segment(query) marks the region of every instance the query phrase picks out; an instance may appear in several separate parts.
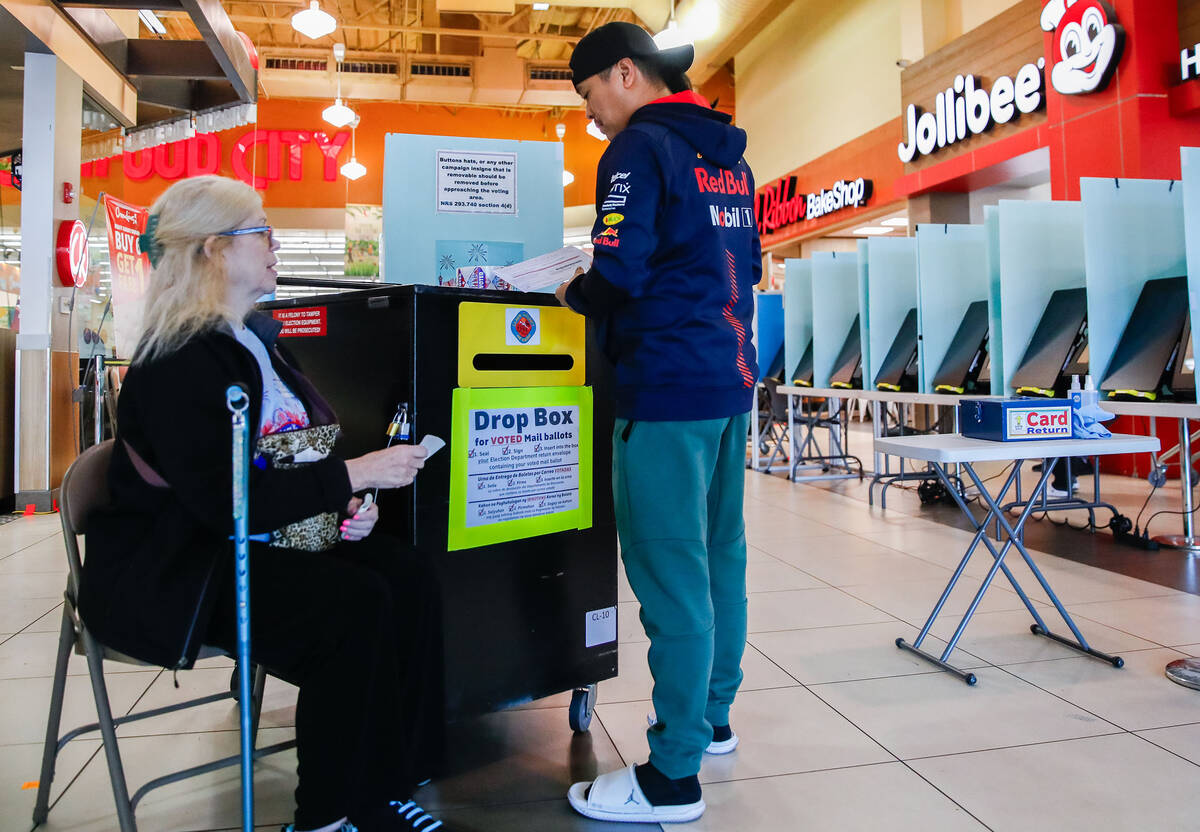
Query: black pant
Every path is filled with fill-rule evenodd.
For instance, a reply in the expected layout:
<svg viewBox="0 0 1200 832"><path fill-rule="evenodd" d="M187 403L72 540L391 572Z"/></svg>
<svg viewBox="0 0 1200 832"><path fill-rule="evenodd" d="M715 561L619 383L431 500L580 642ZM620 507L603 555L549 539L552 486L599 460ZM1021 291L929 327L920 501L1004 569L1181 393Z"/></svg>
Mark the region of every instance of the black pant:
<svg viewBox="0 0 1200 832"><path fill-rule="evenodd" d="M441 758L444 722L441 622L436 583L418 557L397 540L374 533L362 542L342 543L329 553L315 554L251 544L251 656L271 673L299 686L296 720L298 771L296 826L300 829L318 828L347 815L366 814L391 800L408 798L419 781L432 775ZM235 595L231 573L222 588L205 642L232 651L236 645Z"/></svg>

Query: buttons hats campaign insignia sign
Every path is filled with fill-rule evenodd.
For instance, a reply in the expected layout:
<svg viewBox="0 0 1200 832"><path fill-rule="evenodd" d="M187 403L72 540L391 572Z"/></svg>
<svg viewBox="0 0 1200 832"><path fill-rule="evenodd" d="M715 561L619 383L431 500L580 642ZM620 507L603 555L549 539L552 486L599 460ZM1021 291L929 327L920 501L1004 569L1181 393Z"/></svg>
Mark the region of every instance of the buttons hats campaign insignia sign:
<svg viewBox="0 0 1200 832"><path fill-rule="evenodd" d="M87 241L87 231L83 222L78 220L64 221L60 224L56 240L56 258L57 272L62 285L68 287L82 287L87 280L89 264Z"/></svg>
<svg viewBox="0 0 1200 832"><path fill-rule="evenodd" d="M1051 84L1062 95L1077 95L1093 93L1104 89L1111 79L1122 56L1125 40L1125 29L1118 23L1112 6L1102 0L1050 0L1041 13L1041 29L1055 34L1055 62L1051 74Z"/></svg>
<svg viewBox="0 0 1200 832"><path fill-rule="evenodd" d="M540 345L539 310L509 309L506 315L508 322L506 336L506 344L510 346L523 345Z"/></svg>

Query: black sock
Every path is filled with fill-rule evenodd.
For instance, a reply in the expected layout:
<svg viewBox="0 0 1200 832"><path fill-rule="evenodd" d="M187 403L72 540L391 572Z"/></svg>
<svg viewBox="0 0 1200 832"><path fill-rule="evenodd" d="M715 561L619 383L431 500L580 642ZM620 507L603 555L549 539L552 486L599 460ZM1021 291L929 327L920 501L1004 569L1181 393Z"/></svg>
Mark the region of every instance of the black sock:
<svg viewBox="0 0 1200 832"><path fill-rule="evenodd" d="M732 731L729 724L719 726L713 725L713 742L724 742L730 740L732 737Z"/></svg>
<svg viewBox="0 0 1200 832"><path fill-rule="evenodd" d="M651 804L656 806L671 805L684 805L698 802L701 798L701 789L697 775L676 779L668 778L650 762L635 766L635 774L639 785L644 795Z"/></svg>

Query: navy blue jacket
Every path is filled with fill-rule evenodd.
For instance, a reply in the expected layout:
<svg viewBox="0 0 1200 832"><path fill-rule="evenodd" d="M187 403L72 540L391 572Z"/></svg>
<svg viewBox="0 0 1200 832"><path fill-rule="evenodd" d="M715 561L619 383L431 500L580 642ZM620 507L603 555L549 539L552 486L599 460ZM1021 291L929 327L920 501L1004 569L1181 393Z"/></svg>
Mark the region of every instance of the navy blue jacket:
<svg viewBox="0 0 1200 832"><path fill-rule="evenodd" d="M752 342L753 288L761 279L761 248L754 215L754 180L743 157L747 134L730 124L730 116L710 109L697 95L685 93L642 106L612 142L599 163L596 202L598 216L593 231L594 257L591 269L570 284L565 298L571 309L601 322L606 354L615 364L617 417L649 421L693 421L727 417L749 411L758 371Z"/></svg>

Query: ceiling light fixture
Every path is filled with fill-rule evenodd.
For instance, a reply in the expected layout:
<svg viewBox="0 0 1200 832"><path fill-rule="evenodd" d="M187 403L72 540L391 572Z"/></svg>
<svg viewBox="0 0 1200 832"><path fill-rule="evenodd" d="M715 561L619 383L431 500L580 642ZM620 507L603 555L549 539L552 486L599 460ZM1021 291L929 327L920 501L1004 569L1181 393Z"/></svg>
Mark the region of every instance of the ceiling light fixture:
<svg viewBox="0 0 1200 832"><path fill-rule="evenodd" d="M669 49L689 44L693 41L688 35L677 23L672 16L665 28L652 38L660 50Z"/></svg>
<svg viewBox="0 0 1200 832"><path fill-rule="evenodd" d="M718 29L720 17L718 8L714 0L699 0L690 7L684 21L684 28L688 36L689 41L704 40L712 37Z"/></svg>
<svg viewBox="0 0 1200 832"><path fill-rule="evenodd" d="M350 161L341 166L340 171L347 179L356 180L364 176L367 170L361 163L357 162L356 155L356 129L360 120L355 116L352 126L352 155Z"/></svg>
<svg viewBox="0 0 1200 832"><path fill-rule="evenodd" d="M586 130L587 134L600 141L607 141L607 137L596 125L594 121L589 121Z"/></svg>
<svg viewBox="0 0 1200 832"><path fill-rule="evenodd" d="M882 221L881 225L895 227L908 227L908 218L905 216L898 216L896 217L892 217Z"/></svg>
<svg viewBox="0 0 1200 832"><path fill-rule="evenodd" d="M865 226L854 229L851 233L862 236L874 236L890 234L894 229L889 227L877 226Z"/></svg>
<svg viewBox="0 0 1200 832"><path fill-rule="evenodd" d="M322 116L325 121L338 128L344 127L357 120L357 115L351 108L344 104L341 97L340 82L340 69L345 53L344 44L335 44L333 50L336 63L337 92L335 102L322 112Z"/></svg>
<svg viewBox="0 0 1200 832"><path fill-rule="evenodd" d="M330 34L336 29L337 23L333 16L320 9L319 0L311 0L310 7L294 14L291 19L291 24L294 29L310 39L316 39Z"/></svg>
<svg viewBox="0 0 1200 832"><path fill-rule="evenodd" d="M141 9L138 13L138 17L147 28L153 33L160 36L165 35L167 31L164 25L158 17L152 10L146 9Z"/></svg>
<svg viewBox="0 0 1200 832"><path fill-rule="evenodd" d="M573 173L564 169L562 179L564 188L572 184L575 180Z"/></svg>
<svg viewBox="0 0 1200 832"><path fill-rule="evenodd" d="M323 119L335 127L341 128L346 126L356 119L356 113L349 107L345 105L340 97L337 97L334 103L323 110L322 115Z"/></svg>
<svg viewBox="0 0 1200 832"><path fill-rule="evenodd" d="M547 11L550 7L550 3L542 3L536 2L532 4L532 11Z"/></svg>

